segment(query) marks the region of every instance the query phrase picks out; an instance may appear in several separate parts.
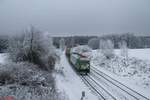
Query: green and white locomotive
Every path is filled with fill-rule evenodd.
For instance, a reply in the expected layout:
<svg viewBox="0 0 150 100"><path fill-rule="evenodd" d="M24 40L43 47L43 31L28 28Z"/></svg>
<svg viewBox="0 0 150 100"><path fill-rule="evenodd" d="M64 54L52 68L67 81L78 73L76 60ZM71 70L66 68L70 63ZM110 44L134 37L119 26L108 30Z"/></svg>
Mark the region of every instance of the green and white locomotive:
<svg viewBox="0 0 150 100"><path fill-rule="evenodd" d="M89 52L91 52L91 49L87 46L79 46L69 49L66 50L66 54L68 54L68 57L70 62L77 71L81 74L86 74L90 72L90 57Z"/></svg>

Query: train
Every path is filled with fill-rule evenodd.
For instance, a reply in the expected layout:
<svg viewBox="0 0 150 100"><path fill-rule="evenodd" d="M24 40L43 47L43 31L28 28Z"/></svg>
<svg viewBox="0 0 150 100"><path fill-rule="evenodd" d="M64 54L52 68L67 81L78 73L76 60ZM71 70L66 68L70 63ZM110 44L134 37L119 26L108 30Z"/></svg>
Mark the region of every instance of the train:
<svg viewBox="0 0 150 100"><path fill-rule="evenodd" d="M70 63L76 70L78 72L81 74L86 74L90 73L90 58L91 60L90 55L91 49L87 46L76 46L78 47L68 48L70 47L66 48L66 55L68 58L68 60Z"/></svg>

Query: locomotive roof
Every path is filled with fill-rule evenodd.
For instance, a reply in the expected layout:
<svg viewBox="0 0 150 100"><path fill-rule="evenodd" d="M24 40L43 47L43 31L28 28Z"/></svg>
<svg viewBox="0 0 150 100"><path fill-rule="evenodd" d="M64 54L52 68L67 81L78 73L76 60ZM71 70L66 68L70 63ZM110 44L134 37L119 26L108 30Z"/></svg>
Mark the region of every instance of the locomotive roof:
<svg viewBox="0 0 150 100"><path fill-rule="evenodd" d="M81 54L87 52L91 52L91 48L89 46L85 45L82 45L72 48L71 52L73 52L76 53L74 52Z"/></svg>

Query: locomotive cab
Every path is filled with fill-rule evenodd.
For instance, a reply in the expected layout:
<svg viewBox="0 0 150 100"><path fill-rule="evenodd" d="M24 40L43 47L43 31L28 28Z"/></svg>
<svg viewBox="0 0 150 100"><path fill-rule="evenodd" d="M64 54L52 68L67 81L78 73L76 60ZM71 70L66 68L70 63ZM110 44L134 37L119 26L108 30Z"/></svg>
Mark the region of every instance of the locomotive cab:
<svg viewBox="0 0 150 100"><path fill-rule="evenodd" d="M87 60L80 60L79 64L80 62L80 71L82 72L89 73L90 71L90 62Z"/></svg>

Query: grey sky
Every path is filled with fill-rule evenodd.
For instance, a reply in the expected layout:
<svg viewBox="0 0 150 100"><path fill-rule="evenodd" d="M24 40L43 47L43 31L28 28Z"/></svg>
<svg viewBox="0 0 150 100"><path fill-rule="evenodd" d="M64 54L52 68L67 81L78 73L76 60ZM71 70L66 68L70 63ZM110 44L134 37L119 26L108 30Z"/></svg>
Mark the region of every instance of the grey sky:
<svg viewBox="0 0 150 100"><path fill-rule="evenodd" d="M51 33L96 33L111 33L136 32L140 33L149 34L150 36L150 0L0 0L0 34L11 33L25 29L27 27L32 24L33 25L41 30L50 32Z"/></svg>

